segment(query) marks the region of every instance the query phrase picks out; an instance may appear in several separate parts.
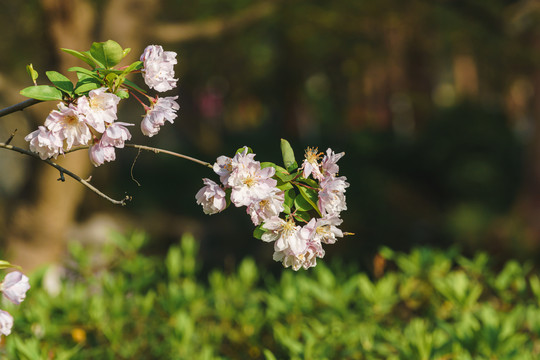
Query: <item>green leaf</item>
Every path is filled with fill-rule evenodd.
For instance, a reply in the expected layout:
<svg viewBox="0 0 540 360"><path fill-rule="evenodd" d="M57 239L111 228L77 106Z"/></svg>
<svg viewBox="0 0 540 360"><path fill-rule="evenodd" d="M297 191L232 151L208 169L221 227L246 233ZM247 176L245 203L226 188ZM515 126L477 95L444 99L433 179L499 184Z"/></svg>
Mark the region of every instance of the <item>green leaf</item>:
<svg viewBox="0 0 540 360"><path fill-rule="evenodd" d="M63 99L61 91L56 88L52 86L44 85L40 85L38 86L33 86L22 89L20 92L21 95L31 98L44 101L61 100Z"/></svg>
<svg viewBox="0 0 540 360"><path fill-rule="evenodd" d="M309 213L302 211L296 211L294 214L294 218L299 221L309 222L311 219L311 215L310 217ZM297 197L296 199L300 198L301 197Z"/></svg>
<svg viewBox="0 0 540 360"><path fill-rule="evenodd" d="M253 150L249 147L245 146L245 147L240 148L236 150L236 154L237 154L241 153L240 154L244 153L249 154L253 153ZM246 151L247 148L247 153Z"/></svg>
<svg viewBox="0 0 540 360"><path fill-rule="evenodd" d="M90 55L95 59L102 63L105 68L110 68L116 65L123 59L124 55L124 51L119 44L112 40L109 40L105 42L94 42L91 47L90 51Z"/></svg>
<svg viewBox="0 0 540 360"><path fill-rule="evenodd" d="M303 196L297 196L294 201L294 205L297 210L303 211L305 212L310 211L315 209L312 202L310 202Z"/></svg>
<svg viewBox="0 0 540 360"><path fill-rule="evenodd" d="M75 94L79 95L84 94L92 90L102 87L94 82L88 82L80 83L80 81L77 85L77 86L74 91Z"/></svg>
<svg viewBox="0 0 540 360"><path fill-rule="evenodd" d="M297 185L297 189L298 188L301 195L307 202L311 204L312 208L316 210L318 214L322 217L322 215L317 205L318 199L318 194L317 190L309 189L303 186Z"/></svg>
<svg viewBox="0 0 540 360"><path fill-rule="evenodd" d="M294 190L292 189L288 189L290 190L285 191L284 200L284 211L286 214L290 214L295 200L296 194Z"/></svg>
<svg viewBox="0 0 540 360"><path fill-rule="evenodd" d="M92 56L86 52L80 52L75 50L63 48L60 49L65 52L78 58L86 63L93 68L99 67L102 64L98 64Z"/></svg>
<svg viewBox="0 0 540 360"><path fill-rule="evenodd" d="M124 69L122 73L126 75L134 71L141 69L143 66L143 62L139 61L136 61L130 65L125 69Z"/></svg>
<svg viewBox="0 0 540 360"><path fill-rule="evenodd" d="M285 174L278 172L276 172L274 176L281 180L283 183L289 182L294 179L297 175L297 173L289 174Z"/></svg>
<svg viewBox="0 0 540 360"><path fill-rule="evenodd" d="M129 93L128 91L124 89L117 90L115 94L122 99L126 99L129 98Z"/></svg>
<svg viewBox="0 0 540 360"><path fill-rule="evenodd" d="M21 269L21 267L17 265L14 265L9 262L4 260L0 260L0 269L14 268Z"/></svg>
<svg viewBox="0 0 540 360"><path fill-rule="evenodd" d="M36 81L38 77L38 72L33 69L33 65L31 64L30 64L26 66L26 69L32 80L34 84L35 85L36 85Z"/></svg>
<svg viewBox="0 0 540 360"><path fill-rule="evenodd" d="M127 56L131 51L131 48L127 48L123 49L123 57Z"/></svg>
<svg viewBox="0 0 540 360"><path fill-rule="evenodd" d="M279 189L283 191L285 191L293 188L293 185L289 182L285 182L285 183L279 180L276 186Z"/></svg>
<svg viewBox="0 0 540 360"><path fill-rule="evenodd" d="M253 236L257 239L261 239L263 234L267 231L262 228L262 223L255 228L253 232Z"/></svg>
<svg viewBox="0 0 540 360"><path fill-rule="evenodd" d="M288 141L284 139L281 139L281 148L283 160L286 169L290 172L295 170L298 166L296 162L293 150Z"/></svg>
<svg viewBox="0 0 540 360"><path fill-rule="evenodd" d="M56 87L65 92L69 95L72 94L73 90L74 89L73 84L68 78L61 74L55 71L47 71L46 74L49 79Z"/></svg>
<svg viewBox="0 0 540 360"><path fill-rule="evenodd" d="M78 67L72 67L67 70L72 72L74 71L78 73L84 74L97 80L101 81L101 79L95 72L84 68Z"/></svg>

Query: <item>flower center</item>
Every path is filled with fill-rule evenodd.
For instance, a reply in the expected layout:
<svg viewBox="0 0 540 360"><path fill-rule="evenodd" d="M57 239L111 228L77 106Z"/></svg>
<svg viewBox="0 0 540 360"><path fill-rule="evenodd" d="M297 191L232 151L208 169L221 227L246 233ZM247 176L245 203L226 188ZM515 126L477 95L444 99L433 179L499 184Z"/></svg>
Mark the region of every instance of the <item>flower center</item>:
<svg viewBox="0 0 540 360"><path fill-rule="evenodd" d="M78 124L79 120L76 116L72 115L70 115L65 117L65 123L68 125L72 126Z"/></svg>
<svg viewBox="0 0 540 360"><path fill-rule="evenodd" d="M312 148L308 147L305 152L305 157L308 162L312 164L318 164L316 163L320 160L322 153L318 153L318 148Z"/></svg>

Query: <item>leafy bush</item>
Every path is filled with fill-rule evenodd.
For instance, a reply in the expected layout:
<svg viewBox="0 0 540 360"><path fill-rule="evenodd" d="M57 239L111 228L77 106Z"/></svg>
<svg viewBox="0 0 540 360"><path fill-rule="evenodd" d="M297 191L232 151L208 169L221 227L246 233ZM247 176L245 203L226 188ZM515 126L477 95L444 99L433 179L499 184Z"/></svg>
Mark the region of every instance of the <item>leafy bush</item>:
<svg viewBox="0 0 540 360"><path fill-rule="evenodd" d="M528 265L510 261L498 273L490 269L488 256L483 253L469 260L456 252L419 248L406 255L383 248L378 256L378 279L371 278L364 273L330 269L322 263L308 271L295 272L285 269L279 279L261 273L253 259L245 259L231 275L216 270L205 279L198 279L197 244L191 235L185 235L179 245L170 248L165 259L140 255L145 236L136 232L128 238L116 234L101 252L94 253L74 242L70 249L74 262L65 273L56 294L43 274L34 274L32 286L24 305L11 309L15 319L13 334L6 338L4 355L12 359L283 359L536 359L540 352L540 278Z"/></svg>

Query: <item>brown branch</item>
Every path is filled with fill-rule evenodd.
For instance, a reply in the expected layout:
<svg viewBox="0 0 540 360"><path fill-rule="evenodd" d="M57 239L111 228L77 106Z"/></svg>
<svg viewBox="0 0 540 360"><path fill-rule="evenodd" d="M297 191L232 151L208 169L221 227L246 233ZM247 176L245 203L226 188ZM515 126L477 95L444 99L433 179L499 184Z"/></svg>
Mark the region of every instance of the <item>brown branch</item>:
<svg viewBox="0 0 540 360"><path fill-rule="evenodd" d="M38 159L57 169L60 173L60 178L57 180L65 181L64 174L69 176L82 184L100 196L113 203L113 204L122 205L122 206L126 205L126 201L130 200L130 197L128 196L121 200L115 200L111 198L89 183L88 181L81 178L77 175L59 165L48 159L45 160L41 159L39 155L33 152L17 147L4 143L0 143L0 148L1 148L21 153Z"/></svg>
<svg viewBox="0 0 540 360"><path fill-rule="evenodd" d="M7 107L3 109L0 109L0 117L2 117L8 115L17 111L20 111L28 107L36 104L42 102L41 100L32 99L28 99L26 100L21 102L17 104Z"/></svg>
<svg viewBox="0 0 540 360"><path fill-rule="evenodd" d="M242 28L247 26L269 16L277 10L278 0L266 0L254 4L243 10L229 17L222 17L201 21L171 24L155 25L153 29L150 33L150 36L162 42L181 42L204 38L214 38L227 32Z"/></svg>
<svg viewBox="0 0 540 360"><path fill-rule="evenodd" d="M202 165L210 168L213 169L213 165L207 162L188 156L174 152L162 149L134 144L125 144L126 147L131 147L144 150L151 151L157 154L162 153L170 155L188 160Z"/></svg>
<svg viewBox="0 0 540 360"><path fill-rule="evenodd" d="M181 154L172 151L151 147L142 145L132 144L124 144L125 147L130 147L142 150L145 150L153 152L157 154L162 153L177 157L197 163L207 167L213 169L213 165L207 162L185 155ZM65 155L71 152L90 148L86 145L84 146L80 146L74 147L67 151L65 151Z"/></svg>

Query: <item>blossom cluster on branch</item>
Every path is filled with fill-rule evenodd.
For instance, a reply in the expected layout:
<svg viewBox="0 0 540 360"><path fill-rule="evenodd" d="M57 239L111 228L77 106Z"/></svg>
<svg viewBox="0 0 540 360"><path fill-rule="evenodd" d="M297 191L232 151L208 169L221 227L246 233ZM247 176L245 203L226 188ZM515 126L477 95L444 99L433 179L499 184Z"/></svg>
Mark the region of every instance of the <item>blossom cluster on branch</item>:
<svg viewBox="0 0 540 360"><path fill-rule="evenodd" d="M55 71L45 72L53 85L37 85L35 81L38 76L30 64L28 70L35 85L22 89L21 94L39 100L60 100L56 110L51 111L45 121L44 125L26 136L31 151L38 153L41 159L55 158L77 146L89 146L89 156L92 163L96 166L116 159L115 148L123 148L125 142L132 138L128 127L134 124L117 121L117 107L120 101L132 95L140 102L146 112L140 126L143 134L150 137L156 135L167 121L173 123L179 106L176 100L178 96L170 97L148 96L145 91L125 77L133 73L141 73L147 86L159 92L175 89L177 80L174 76L174 66L177 62L175 52L165 51L158 45L149 45L137 61L126 67L117 67L118 63L126 56L130 49L124 49L113 40L100 43L94 43L89 51L83 52L67 49L61 49L85 62L93 68L72 67L68 70L77 73L78 81L75 85L65 76ZM145 104L135 93L147 98L149 105Z"/></svg>
<svg viewBox="0 0 540 360"><path fill-rule="evenodd" d="M323 154L316 149L308 148L305 153L305 158L300 168L296 162L293 151L289 143L282 139L281 146L285 168L270 162L261 163L255 160L255 155L249 147L240 148L233 157L221 156L217 158L213 168L215 173L219 176L221 185L207 178L203 179L204 186L196 195L196 200L206 214L214 214L222 211L231 203L238 207L246 207L246 211L255 226L254 236L266 242L274 242L274 260L279 261L286 267L291 267L295 270L311 268L316 265L316 259L324 256L323 244L332 244L345 234L337 227L342 223L340 212L347 209L345 191L349 185L344 176L338 176L339 167L336 163L345 153L336 153L330 148Z"/></svg>
<svg viewBox="0 0 540 360"><path fill-rule="evenodd" d="M14 271L7 274L0 286L0 290L4 298L14 304L19 305L26 297L26 293L30 287L28 277L19 271ZM0 310L0 335L9 335L13 326L13 318L11 314L4 310ZM2 260L0 263L0 268L6 268L13 266L7 262Z"/></svg>

